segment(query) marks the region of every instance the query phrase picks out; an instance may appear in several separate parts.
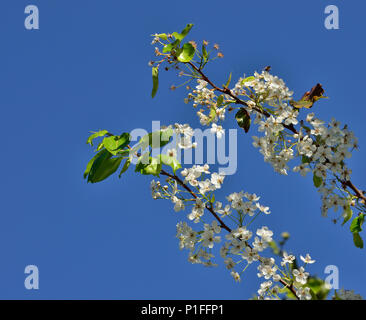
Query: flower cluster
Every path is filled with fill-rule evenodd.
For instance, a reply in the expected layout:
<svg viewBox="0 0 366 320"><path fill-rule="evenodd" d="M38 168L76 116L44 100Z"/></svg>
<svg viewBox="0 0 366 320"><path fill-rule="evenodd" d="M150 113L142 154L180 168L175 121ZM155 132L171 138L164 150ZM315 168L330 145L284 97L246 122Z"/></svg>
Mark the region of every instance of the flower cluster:
<svg viewBox="0 0 366 320"><path fill-rule="evenodd" d="M286 143L286 137L284 132L285 126L295 125L298 124L297 116L300 113L288 104L291 99L293 94L285 84L283 80L264 71L261 74L255 73L253 77L242 79L236 84L236 90L240 88L240 94L249 97L249 105L253 108L249 108L249 112L254 113L256 116L254 123L258 125L258 132L265 132L263 137L254 136L253 146L260 149L265 161L271 163L275 171L283 174L287 174L288 166L288 162L293 159L294 153L293 148ZM272 108L270 116L266 117L263 112L265 104Z"/></svg>
<svg viewBox="0 0 366 320"><path fill-rule="evenodd" d="M315 113L309 113L306 118L307 126L302 120L298 120L299 110L291 105L292 93L280 79L263 70L262 74L255 73L253 77L240 79L233 90L238 95L244 95L250 98L248 106L252 106L256 108L248 108L250 112L256 115L255 122L258 126L258 132L265 132L263 137L253 136L253 146L260 149L265 161L271 163L275 171L287 175L289 168L288 162L296 157L301 159L301 163L293 167L293 171L305 176L312 171L315 183L322 195L322 214L327 215L328 210L332 208L337 211L338 207L342 207L343 217L349 213L349 208L352 203L352 198L347 194L337 194L337 190L341 190L337 183L342 187L342 183L350 180L351 170L346 165L345 160L351 157L351 151L357 148L357 139L351 131L345 126L341 128L340 123L334 119L327 125L321 120L315 117ZM300 124L299 132L295 130L294 126ZM264 112L270 113L267 117Z"/></svg>
<svg viewBox="0 0 366 320"><path fill-rule="evenodd" d="M167 70L172 66L179 71L179 75L190 77L184 84L193 81L198 81L185 99L185 103L192 102L194 107L200 108L197 112L201 125L211 126L211 130L218 138L222 137L225 131L222 125L227 111L239 110L237 120L239 125L247 132L253 119L262 135L253 136L253 144L263 154L264 160L272 165L275 171L285 175L291 170L298 172L304 177L309 173L313 174L314 183L322 195L322 214L327 215L328 210L332 208L336 211L339 207L343 208L342 214L338 219L342 217L349 219L352 215L349 207L355 205L354 199L358 198L357 209L364 213L366 207L366 202L364 194L352 188L356 196L352 196L347 190L346 183L350 181L351 170L345 165L345 160L351 156L351 151L357 147L357 140L352 133L346 126L342 129L337 121L333 120L327 125L311 113L304 119L299 119L302 110L312 107L317 100L324 97L321 85L317 85L303 96L300 101L293 101L293 93L282 79L270 73L270 68L265 68L261 73L255 72L252 76L240 78L230 90L231 74L227 83L223 87L215 85L203 72L204 67L211 58L206 49L208 42L203 40L201 53L197 48L197 43L190 41L187 45L192 45L198 57L201 61L197 66L193 60L179 64L179 57L175 56L175 49L169 52L168 48L175 48L170 39L175 38L174 34L153 34L153 43L165 46L162 53L156 47L155 54L163 59L150 63L157 68L165 61L168 65ZM184 134L180 144L181 148L195 147L189 135ZM290 167L290 161L296 158L302 160ZM193 27L189 24L184 31L184 35ZM187 86L187 90L191 90L191 86ZM215 44L214 49L219 49Z"/></svg>
<svg viewBox="0 0 366 320"><path fill-rule="evenodd" d="M289 90L282 79L272 75L266 71L262 71L261 75L260 73L255 72L253 77L244 78L240 78L233 90L237 95L247 95L247 91L254 92L256 93L256 102L262 103L266 103L270 105L276 105L282 102L290 100L292 98L293 92Z"/></svg>
<svg viewBox="0 0 366 320"><path fill-rule="evenodd" d="M115 137L104 130L92 134L87 141L91 143L97 137L106 136L97 149L100 153L90 161L84 174L93 183L101 180L91 178L93 170L99 172L99 176L115 172L122 159L126 159L120 174L127 170L133 158L138 158L135 171L145 175L153 175L161 179L162 174L167 177L165 181L154 180L150 183L152 199L168 199L173 205L175 212L187 211L186 220L178 223L176 236L179 240L179 248L188 250L188 261L210 267L218 265L213 261L218 252L234 280L240 283L243 272L250 266L256 266L256 272L260 282L257 299L279 299L283 294L303 300L318 298L314 283L319 281L328 293L330 289L329 285L310 275L306 267L316 262L307 254L298 258L283 251L283 246L290 234L282 233L283 240L277 244L272 230L266 226L255 227L257 217L272 213L269 208L259 203L260 196L242 191L229 194L224 203L216 199L215 191L222 188L225 178L223 173L210 171L209 165L195 165L177 172L181 167L176 155L180 149L196 148L197 143L193 142L194 130L187 124L177 124L144 136L137 145L132 148L128 145L130 139L127 133ZM180 48L181 42L193 25L189 23L181 34L154 34L152 43L164 46L161 53L156 46L154 54L162 60L148 62L152 69L153 83L152 98L156 94L158 87L158 70L162 63L167 63L166 71L173 67L182 75L188 75L190 80L197 79L197 85L184 101L193 101L193 107L203 107L197 112L201 125L211 126L211 130L219 139L226 133L222 126L226 113L238 109L235 117L239 126L248 132L252 119L262 136L253 136L253 145L260 150L266 162L270 163L277 172L286 175L290 168L290 161L296 158L301 161L291 169L305 176L312 171L314 184L322 195L322 211L325 216L330 208L343 210L344 223L352 216L351 205L361 211L366 208L366 197L350 181L351 170L344 163L357 146L357 140L353 133L334 119L328 124L309 113L304 120L298 120L301 108L311 108L314 102L322 97L323 89L318 84L298 102L292 99L293 94L282 79L270 74L267 67L262 73L255 72L254 76L241 78L230 90L231 75L224 87L217 87L205 76L202 70L211 57L206 48L209 42L203 41L201 54L197 49L197 44L191 40ZM177 145L154 158L152 150L161 147L153 140L169 143L174 131ZM358 233L364 220L364 215L359 215L351 226L356 245L361 248L363 244ZM334 299L363 299L352 291L342 290L335 292ZM105 159L106 150L111 162L101 164L98 159ZM193 57L197 54L201 61L198 67ZM162 164L171 167L173 174L166 171ZM179 65L186 67L191 74L185 74ZM314 95L315 88L321 91L320 95ZM355 194L346 190L348 186ZM224 56L219 52L216 57ZM213 49L218 50L216 43Z"/></svg>
<svg viewBox="0 0 366 320"><path fill-rule="evenodd" d="M303 266L290 272L286 265L294 262L295 256L285 254L279 267L273 257L265 257L263 254L273 241L273 231L266 226L254 229L249 228L260 213L266 215L270 213L269 208L259 203L260 197L243 191L231 193L226 198L227 204L214 200L213 192L222 186L225 176L218 173L210 173L210 167L206 164L201 166L197 165L184 169L180 172L182 179L171 177L167 178L167 185L163 185L158 181L152 181L151 185L152 193L154 199L160 198L169 199L174 203L174 211L186 210L187 206L192 206L187 216L189 221L193 221L197 225L202 222L203 229L195 231L186 221L182 221L177 224L177 237L179 241L179 248L189 250L188 259L191 263L212 267L216 266L214 249L218 251L231 275L237 282L241 281L242 274L252 263L257 263L257 276L264 279L258 291L258 299L277 299L280 293L279 282L286 286L293 286L299 299L309 299L309 290L306 286L308 275ZM308 254L304 257L299 257L306 265L314 262ZM221 219L217 220L218 216L234 224L236 228L230 229ZM207 210L217 218L209 221L204 214ZM222 237L223 225L228 233Z"/></svg>
<svg viewBox="0 0 366 320"><path fill-rule="evenodd" d="M282 79L272 75L267 70L260 73L255 72L253 76L240 79L230 91L238 97L244 97L248 112L255 117L254 122L258 127L258 131L264 133L261 137L253 136L253 146L259 149L265 161L271 164L276 172L287 175L290 168L289 162L296 158L300 158L300 164L295 165L292 170L305 176L311 171L322 195L322 214L326 215L328 210L332 208L337 212L338 206L342 208L343 216L349 214L349 208L354 202L351 196L337 193L339 186L349 180L352 171L346 165L345 160L351 157L351 151L357 148L357 139L347 127L341 128L340 123L333 119L327 126L324 121L315 117L314 113L307 114L306 122L298 119L300 114L299 109L293 106L292 99L293 94ZM221 126L215 124L219 119L224 120L223 112L230 105L236 104L234 99L226 93L216 97L215 90L207 89L208 83L204 80L198 79L196 90L189 94L188 100L193 100L195 108L198 104L205 106L210 110L208 116L201 110L197 113L203 126L212 123L211 131L221 137L224 131ZM300 126L299 130L294 129L296 125Z"/></svg>
<svg viewBox="0 0 366 320"><path fill-rule="evenodd" d="M222 126L217 124L220 120L221 121L225 120L226 107L224 102L224 100L218 102L218 98L213 91L207 88L208 83L205 80L197 79L198 84L193 92L189 94L187 99L185 99L186 104L187 103L192 100L193 102L193 106L196 107L200 105L206 108L210 112L207 114L205 114L205 110L201 109L197 112L201 125L206 126L212 124L211 131L216 134L218 138L221 138L224 133ZM225 98L228 102L229 97L227 96ZM221 97L224 98L224 95Z"/></svg>
<svg viewBox="0 0 366 320"><path fill-rule="evenodd" d="M338 207L343 208L342 212L347 211L352 202L352 198L347 195L341 194L337 194L337 182L344 183L350 179L351 170L346 165L345 160L351 157L351 151L357 147L357 139L354 135L346 126L341 130L340 123L334 119L326 126L322 120L316 119L313 112L307 115L306 121L310 124L311 128L306 127L306 135L302 138L298 135L299 142L298 146L299 150L299 154L304 156L303 164L293 169L304 173L304 171L313 171L313 175L319 178L319 191L322 195L322 212L325 216L331 207L337 212ZM308 141L308 147L304 146L306 142L303 141Z"/></svg>
<svg viewBox="0 0 366 320"><path fill-rule="evenodd" d="M292 281L292 285L296 293L296 296L301 300L311 300L310 287L306 286L308 280L309 274L303 266L297 269L292 267L296 259L294 255L288 255L285 251L281 262L282 270L275 264L275 260L271 258L262 259L261 263L258 267L259 272L257 277L263 277L268 281L262 282L258 291L259 299L274 299L278 298L279 290L278 284L272 287L273 283L283 280ZM315 262L308 253L305 258L300 255L300 259L306 264L310 264ZM278 272L279 270L283 276L279 275Z"/></svg>

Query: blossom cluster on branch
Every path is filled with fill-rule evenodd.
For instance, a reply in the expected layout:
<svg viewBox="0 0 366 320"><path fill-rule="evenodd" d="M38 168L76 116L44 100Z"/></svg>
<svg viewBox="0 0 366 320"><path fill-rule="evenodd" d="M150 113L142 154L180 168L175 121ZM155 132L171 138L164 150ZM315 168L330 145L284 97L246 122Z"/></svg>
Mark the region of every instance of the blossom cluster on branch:
<svg viewBox="0 0 366 320"><path fill-rule="evenodd" d="M182 178L162 171L161 175L167 175L166 184L153 180L151 184L152 198L157 199L168 199L172 201L176 212L192 207L186 218L202 228L191 227L186 221L182 221L177 224L177 234L180 249L185 249L189 251L188 260L192 263L208 266L216 266L214 250L214 246L220 246L219 253L235 281L240 281L242 273L253 263L257 263L258 277L264 279L258 291L258 299L264 298L279 299L280 295L284 293L283 288L290 290L300 299L311 299L310 288L305 286L309 275L302 265L299 269L287 267L295 260L294 256L285 254L279 266L274 257L266 257L262 254L269 246L272 241L273 232L266 225L256 229L249 228L259 215L265 215L270 213L269 208L259 203L260 196L241 191L230 194L226 197L227 205L215 200L214 191L222 186L223 179L217 183L217 173L210 173L208 164L201 166L195 166L181 171ZM307 253L306 258L300 256L306 265L314 262ZM220 235L224 229L228 233L224 236ZM207 218L205 214L206 210L210 214ZM234 229L228 226L234 224ZM210 179L205 178L210 174Z"/></svg>
<svg viewBox="0 0 366 320"><path fill-rule="evenodd" d="M227 178L223 172L215 172L209 164L195 164L185 167L178 160L177 153L198 147L194 137L194 130L187 124L176 123L145 135L131 148L131 134L125 133L114 135L105 130L94 132L86 141L92 146L95 139L102 138L96 149L97 153L88 163L83 177L89 182L94 183L105 180L121 167L119 177L134 163L136 173L155 176L150 185L152 199L165 199L172 203L173 210L178 213L185 212L185 216L176 226L176 236L179 241L179 248L188 250L188 260L192 263L212 267L218 264L216 256L220 256L234 280L240 282L244 272L250 265L256 265L257 276L262 280L256 295L256 299L326 299L331 289L330 284L307 272L307 267L315 262L308 253L298 258L282 249L290 235L283 233L281 242L275 242L273 231L266 225L257 225L259 219L271 213L270 208L260 202L260 197L255 194L242 191L229 193L225 199L217 199L217 190L222 188ZM162 50L155 48L156 61L151 61L153 82L152 97L156 95L159 84L159 70L164 63L166 71L172 68L189 79L184 83L190 92L185 100L186 104L192 102L202 126L210 126L212 134L221 140L225 133L223 124L227 115L235 110L235 118L239 127L248 133L252 126L252 120L259 133L253 137L253 146L259 149L265 161L271 164L276 172L286 175L290 169L305 176L312 171L314 184L323 197L322 214L327 215L328 210L341 208L341 214L338 219L343 217L343 225L353 217L353 210L358 210L358 216L353 219L350 227L356 247L363 248L363 241L360 234L365 216L365 194L350 181L351 172L345 162L357 145L357 140L353 133L334 119L328 124L316 117L314 112L308 113L301 119L303 110L312 108L315 102L324 97L322 85L318 84L297 101L293 99L293 94L282 79L269 73L269 67L253 76L240 78L230 90L231 73L227 82L221 87L214 84L202 70L209 61L223 57L216 44L208 51L208 41L203 41L200 51L195 41L181 43L194 25L190 24L181 33L175 32L171 34L154 34L153 44L162 44ZM362 297L348 290L335 291L334 299L358 299ZM158 155L156 150L166 145L171 148ZM192 81L196 82L193 89L186 84ZM168 145L174 137L175 145ZM218 51L212 59L213 51Z"/></svg>
<svg viewBox="0 0 366 320"><path fill-rule="evenodd" d="M163 63L168 63L167 69L172 68L179 71L179 75L189 77L184 83L190 92L185 100L186 104L192 102L194 108L200 108L197 112L201 125L211 127L211 131L221 138L225 132L223 125L227 112L237 111L235 117L239 126L248 132L253 122L261 135L253 135L253 146L259 149L265 161L271 164L276 172L286 175L290 169L304 176L311 172L315 187L317 187L322 199L321 214L326 217L331 209L336 213L340 207L340 214L331 220L336 222L342 219L342 225L354 217L350 227L356 247L363 248L363 241L359 235L365 217L366 205L366 197L364 192L356 187L351 181L352 170L347 166L346 161L358 147L358 140L345 124L342 128L340 123L334 119L328 124L316 117L314 112L303 114L303 110L311 109L315 102L325 97L323 87L318 83L297 102L293 97L293 93L280 78L271 74L268 67L260 73L255 72L253 76L240 78L230 90L231 74L226 84L220 87L213 83L203 71L207 63L217 57L211 58L212 52L219 47L215 44L212 50L208 52L208 42L204 40L200 51L196 42L190 41L179 47L180 42L186 36L192 25L188 25L181 34L155 34L153 43L162 45L163 49L155 48L155 56L163 59L150 62L153 70L158 70ZM192 90L188 84L192 81L197 81Z"/></svg>

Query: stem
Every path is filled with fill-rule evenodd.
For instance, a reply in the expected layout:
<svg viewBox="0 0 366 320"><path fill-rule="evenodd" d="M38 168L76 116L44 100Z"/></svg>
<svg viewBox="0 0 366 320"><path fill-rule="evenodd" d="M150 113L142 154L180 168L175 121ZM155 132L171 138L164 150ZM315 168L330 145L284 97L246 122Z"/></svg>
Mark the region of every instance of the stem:
<svg viewBox="0 0 366 320"><path fill-rule="evenodd" d="M290 286L288 283L281 278L279 282L285 287L289 289L293 295L297 298L298 301L300 299L298 298L295 290L292 283Z"/></svg>
<svg viewBox="0 0 366 320"><path fill-rule="evenodd" d="M350 181L346 181L344 184L354 191L355 195L360 199L362 199L365 203L366 205L366 198L362 191L360 190L349 180Z"/></svg>

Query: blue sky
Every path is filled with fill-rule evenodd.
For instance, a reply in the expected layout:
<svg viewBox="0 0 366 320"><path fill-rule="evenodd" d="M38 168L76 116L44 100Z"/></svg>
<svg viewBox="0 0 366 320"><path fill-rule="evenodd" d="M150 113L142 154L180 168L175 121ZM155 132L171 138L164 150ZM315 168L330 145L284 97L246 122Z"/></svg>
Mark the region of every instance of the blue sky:
<svg viewBox="0 0 366 320"><path fill-rule="evenodd" d="M365 123L366 113L364 105L365 79L365 26L362 22L366 11L366 4L360 1L263 1L187 1L177 4L171 1L140 2L88 0L23 1L3 0L0 24L1 44L0 59L0 119L3 136L1 156L0 273L0 298L35 299L247 299L256 291L259 284L254 267L248 269L241 283L235 283L223 267L211 269L187 263L187 252L179 251L175 233L175 224L186 215L173 212L170 202L151 200L149 186L150 177L136 176L131 169L120 181L116 176L100 184L86 184L81 175L93 151L85 143L90 130L105 129L117 133L141 127L149 130L152 120L160 120L162 124L178 122L198 126L193 108L183 103L186 90L168 91L169 86L175 81L173 74L162 74L159 91L155 99L151 99L151 71L146 62L153 58L150 33L179 31L189 22L195 23L189 38L196 40L206 39L220 44L226 58L212 63L206 71L217 82L224 83L231 71L234 79L271 65L274 73L285 79L288 86L300 96L318 82L322 83L330 99L319 102L314 110L321 119L329 120L333 116L349 126L360 140L360 149L349 162L354 183L365 189ZM276 174L251 145L251 135L238 134L238 174L225 179L225 194L242 190L260 194L263 202L271 207L272 214L259 222L271 227L278 236L283 230L292 233L287 248L297 254L309 253L318 261L309 270L324 278L324 266L337 265L340 272L340 286L366 295L365 283L366 251L355 248L348 228L335 225L320 216L320 199L310 177L304 179L296 173L285 177ZM40 290L27 291L24 287L24 267L30 264L38 265L40 272ZM29 4L38 5L40 12L40 30L30 31L24 28L24 7ZM324 8L331 4L339 5L341 29L329 31L324 28ZM236 127L231 118L225 125Z"/></svg>

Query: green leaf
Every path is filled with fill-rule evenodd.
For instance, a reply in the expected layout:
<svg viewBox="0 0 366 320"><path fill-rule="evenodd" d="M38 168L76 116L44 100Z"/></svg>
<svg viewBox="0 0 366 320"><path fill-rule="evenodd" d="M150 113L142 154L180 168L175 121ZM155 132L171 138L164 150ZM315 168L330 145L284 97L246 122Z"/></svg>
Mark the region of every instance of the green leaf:
<svg viewBox="0 0 366 320"><path fill-rule="evenodd" d="M172 34L176 39L180 41L184 39L187 35L193 26L193 24L187 24L185 28L183 29L181 33L173 32Z"/></svg>
<svg viewBox="0 0 366 320"><path fill-rule="evenodd" d="M131 163L131 158L128 158L124 164L124 166L123 166L119 175L119 179L121 177L123 173L127 171Z"/></svg>
<svg viewBox="0 0 366 320"><path fill-rule="evenodd" d="M229 77L225 85L224 84L225 89L226 87L227 89L230 84L232 76L232 73L230 73Z"/></svg>
<svg viewBox="0 0 366 320"><path fill-rule="evenodd" d="M159 72L158 67L152 67L152 73L153 87L151 95L153 99L156 94L158 89L159 84L158 75Z"/></svg>
<svg viewBox="0 0 366 320"><path fill-rule="evenodd" d="M212 196L210 200L211 203L213 204L215 201L215 194L212 194Z"/></svg>
<svg viewBox="0 0 366 320"><path fill-rule="evenodd" d="M244 108L240 108L240 110L236 113L235 117L239 126L239 127L243 128L246 133L249 131L251 123L251 119L248 113Z"/></svg>
<svg viewBox="0 0 366 320"><path fill-rule="evenodd" d="M118 153L119 156L125 157L129 156L135 152L135 150L133 149L122 149L124 150L120 150Z"/></svg>
<svg viewBox="0 0 366 320"><path fill-rule="evenodd" d="M182 48L183 49L179 49L177 53L177 59L181 62L188 62L192 60L195 54L195 50L192 44L188 43L185 43Z"/></svg>
<svg viewBox="0 0 366 320"><path fill-rule="evenodd" d="M241 85L242 85L247 82L255 80L255 77L253 76L249 76L251 77L248 77L244 79L241 81Z"/></svg>
<svg viewBox="0 0 366 320"><path fill-rule="evenodd" d="M156 35L161 39L165 40L165 42L168 38L166 33L163 33Z"/></svg>
<svg viewBox="0 0 366 320"><path fill-rule="evenodd" d="M363 240L359 234L358 232L354 233L353 234L353 240L356 247L362 249L364 246Z"/></svg>
<svg viewBox="0 0 366 320"><path fill-rule="evenodd" d="M205 46L203 44L202 47L202 54L204 62L205 63L207 62L208 58L208 53Z"/></svg>
<svg viewBox="0 0 366 320"><path fill-rule="evenodd" d="M224 99L224 95L220 95L217 99L216 103L216 107L220 107L223 103Z"/></svg>
<svg viewBox="0 0 366 320"><path fill-rule="evenodd" d="M149 153L147 152L145 153L139 157L137 163L136 162L135 172L140 172L143 168L149 164L149 158L150 160Z"/></svg>
<svg viewBox="0 0 366 320"><path fill-rule="evenodd" d="M180 43L180 41L179 40L175 40L175 41L164 46L162 52L165 53L170 52L177 47Z"/></svg>
<svg viewBox="0 0 366 320"><path fill-rule="evenodd" d="M213 105L210 110L209 116L209 120L212 121L216 118L217 115L216 110L216 109Z"/></svg>
<svg viewBox="0 0 366 320"><path fill-rule="evenodd" d="M89 145L93 146L93 140L96 138L104 136L109 133L108 132L107 130L101 130L97 132L96 132L89 136L89 138L87 140L87 144L91 144Z"/></svg>
<svg viewBox="0 0 366 320"><path fill-rule="evenodd" d="M92 165L88 176L88 182L95 183L104 180L112 174L117 170L121 162L122 158L111 158L112 154L110 153L105 149L102 150L103 153L96 159L95 160Z"/></svg>
<svg viewBox="0 0 366 320"><path fill-rule="evenodd" d="M161 163L170 166L173 170L174 175L176 171L182 167L178 160L174 157L169 156L161 153L160 158Z"/></svg>
<svg viewBox="0 0 366 320"><path fill-rule="evenodd" d="M327 287L324 281L316 277L314 277L310 276L306 284L311 290L312 298L315 300L325 300L327 297L330 291Z"/></svg>
<svg viewBox="0 0 366 320"><path fill-rule="evenodd" d="M292 293L288 287L282 287L279 289L279 293L284 294L286 294L286 299L291 300L296 300L297 298Z"/></svg>
<svg viewBox="0 0 366 320"><path fill-rule="evenodd" d="M96 151L99 151L103 149L104 148L103 141L100 143L99 143L97 148Z"/></svg>
<svg viewBox="0 0 366 320"><path fill-rule="evenodd" d="M103 143L104 147L111 153L115 156L120 150L124 148L129 144L130 140L130 134L128 133L123 133L122 135L118 136L112 136L104 138Z"/></svg>
<svg viewBox="0 0 366 320"><path fill-rule="evenodd" d="M83 176L85 180L89 174L90 171L93 164L96 159L105 155L106 152L108 155L108 151L105 149L103 149L103 150L97 153L88 163L85 171Z"/></svg>
<svg viewBox="0 0 366 320"><path fill-rule="evenodd" d="M164 146L170 142L170 138L172 137L173 133L173 129L169 127L169 128L164 129L150 133L146 135L141 138L139 144L142 150L145 150L149 145L152 149L156 148L160 148Z"/></svg>
<svg viewBox="0 0 366 320"><path fill-rule="evenodd" d="M161 147L164 146L170 142L170 138L171 138L174 132L172 128L170 127L160 130L160 145Z"/></svg>
<svg viewBox="0 0 366 320"><path fill-rule="evenodd" d="M329 99L329 97L325 96L314 96L313 98L315 102L321 99Z"/></svg>
<svg viewBox="0 0 366 320"><path fill-rule="evenodd" d="M299 109L302 108L311 108L313 104L313 102L312 101L302 100L296 101L292 100L291 102L290 100L290 104L294 107Z"/></svg>
<svg viewBox="0 0 366 320"><path fill-rule="evenodd" d="M304 155L302 157L302 163L310 163L311 161L312 160L308 157Z"/></svg>
<svg viewBox="0 0 366 320"><path fill-rule="evenodd" d="M342 226L348 221L350 220L353 214L353 212L350 206L348 205L346 209L344 210L343 215L344 219L342 223Z"/></svg>
<svg viewBox="0 0 366 320"><path fill-rule="evenodd" d="M362 226L364 222L365 216L365 215L366 214L362 213L355 218L353 220L350 227L350 231L353 233L357 233L362 231Z"/></svg>
<svg viewBox="0 0 366 320"><path fill-rule="evenodd" d="M144 156L141 156L141 162L140 159L136 166L135 171L135 172L139 172L144 175L152 175L159 176L162 166L161 161L160 161L156 158L149 157L149 161L146 165L142 160Z"/></svg>
<svg viewBox="0 0 366 320"><path fill-rule="evenodd" d="M322 178L315 175L315 172L313 175L313 182L315 187L318 188L322 185L323 181L323 179Z"/></svg>
<svg viewBox="0 0 366 320"><path fill-rule="evenodd" d="M334 295L332 298L332 300L342 300L339 296L337 290L335 290Z"/></svg>

